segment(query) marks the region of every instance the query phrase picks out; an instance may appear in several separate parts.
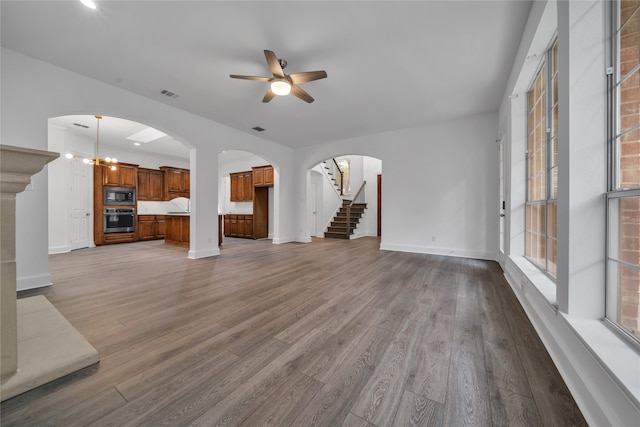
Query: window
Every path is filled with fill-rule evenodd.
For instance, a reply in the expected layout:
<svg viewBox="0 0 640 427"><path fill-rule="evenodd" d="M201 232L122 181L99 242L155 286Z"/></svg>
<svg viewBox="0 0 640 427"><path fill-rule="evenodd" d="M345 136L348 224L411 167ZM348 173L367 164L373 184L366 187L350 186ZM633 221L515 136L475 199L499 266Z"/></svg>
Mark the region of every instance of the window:
<svg viewBox="0 0 640 427"><path fill-rule="evenodd" d="M557 41L552 46L547 52L541 67L528 94L528 136L527 159L527 196L525 214L525 257L554 278L557 272L557 200L558 178L558 139L557 135L558 97Z"/></svg>
<svg viewBox="0 0 640 427"><path fill-rule="evenodd" d="M640 143L640 0L616 2L614 48L616 60L610 94L611 100L610 123L611 135L609 172L608 213L607 302L606 317L632 336L640 338Z"/></svg>

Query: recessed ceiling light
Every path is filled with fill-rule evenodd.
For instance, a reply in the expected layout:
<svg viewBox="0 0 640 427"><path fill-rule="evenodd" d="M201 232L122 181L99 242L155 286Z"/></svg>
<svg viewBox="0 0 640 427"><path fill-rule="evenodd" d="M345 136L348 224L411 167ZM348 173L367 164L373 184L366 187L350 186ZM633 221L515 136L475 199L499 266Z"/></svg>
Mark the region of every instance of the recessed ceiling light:
<svg viewBox="0 0 640 427"><path fill-rule="evenodd" d="M80 0L83 5L91 9L95 10L97 7L95 3L91 0Z"/></svg>
<svg viewBox="0 0 640 427"><path fill-rule="evenodd" d="M151 127L148 127L144 129L125 138L131 140L138 142L147 143L153 141L162 137L167 135L166 134Z"/></svg>
<svg viewBox="0 0 640 427"><path fill-rule="evenodd" d="M142 144L138 142L134 142L135 147L136 146L140 146Z"/></svg>

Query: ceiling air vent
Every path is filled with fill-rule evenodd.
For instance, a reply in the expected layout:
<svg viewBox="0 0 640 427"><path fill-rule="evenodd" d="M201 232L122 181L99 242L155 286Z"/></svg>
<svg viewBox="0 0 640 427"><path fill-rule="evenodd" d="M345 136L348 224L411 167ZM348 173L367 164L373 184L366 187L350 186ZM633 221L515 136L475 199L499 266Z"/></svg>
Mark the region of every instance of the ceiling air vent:
<svg viewBox="0 0 640 427"><path fill-rule="evenodd" d="M162 90L160 93L165 96L172 98L177 98L179 95L171 91L166 90Z"/></svg>
<svg viewBox="0 0 640 427"><path fill-rule="evenodd" d="M255 126L257 127L253 127L252 129L258 132L262 132L266 130L265 129L259 126Z"/></svg>

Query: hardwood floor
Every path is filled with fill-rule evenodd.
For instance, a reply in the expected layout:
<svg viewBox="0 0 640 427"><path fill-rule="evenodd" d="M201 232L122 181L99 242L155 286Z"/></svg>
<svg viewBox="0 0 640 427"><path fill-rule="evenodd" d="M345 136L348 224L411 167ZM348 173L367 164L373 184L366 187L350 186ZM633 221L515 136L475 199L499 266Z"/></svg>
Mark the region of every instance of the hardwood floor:
<svg viewBox="0 0 640 427"><path fill-rule="evenodd" d="M540 426L587 425L582 415L495 262L437 256L380 251L378 238L364 238L355 240L319 239L310 244L272 245L270 241L226 239L219 257L197 260L186 259L186 249L153 241L97 247L49 257L54 285L45 289L23 292L20 297L43 293L99 351L100 363L1 403L1 426L157 426L161 425L326 426Z"/></svg>

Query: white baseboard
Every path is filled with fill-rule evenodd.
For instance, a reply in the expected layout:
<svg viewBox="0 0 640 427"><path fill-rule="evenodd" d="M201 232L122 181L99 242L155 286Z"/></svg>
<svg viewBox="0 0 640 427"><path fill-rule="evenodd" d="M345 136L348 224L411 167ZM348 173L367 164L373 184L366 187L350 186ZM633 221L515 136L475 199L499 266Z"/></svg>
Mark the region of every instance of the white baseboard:
<svg viewBox="0 0 640 427"><path fill-rule="evenodd" d="M385 250L403 252L417 253L458 257L491 260L495 260L495 253L490 252L474 251L459 249L436 247L412 245L397 244L381 242L380 249Z"/></svg>
<svg viewBox="0 0 640 427"><path fill-rule="evenodd" d="M52 280L51 276L48 272L47 274L36 275L30 276L16 277L16 287L18 291L39 288L48 286L52 285Z"/></svg>
<svg viewBox="0 0 640 427"><path fill-rule="evenodd" d="M63 245L65 246L61 246L49 247L48 252L49 255L55 254L66 253L70 252L71 250L69 246L67 245Z"/></svg>
<svg viewBox="0 0 640 427"><path fill-rule="evenodd" d="M196 251L189 250L188 254L188 258L193 259L198 259L216 256L220 255L220 250L218 247L206 250Z"/></svg>

